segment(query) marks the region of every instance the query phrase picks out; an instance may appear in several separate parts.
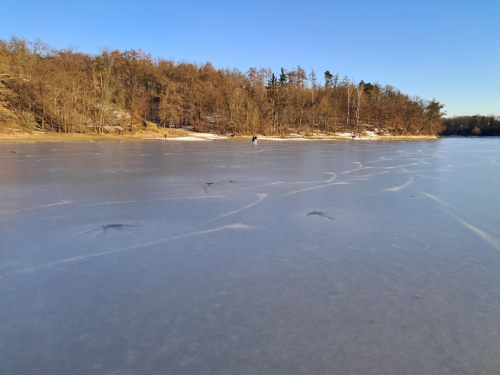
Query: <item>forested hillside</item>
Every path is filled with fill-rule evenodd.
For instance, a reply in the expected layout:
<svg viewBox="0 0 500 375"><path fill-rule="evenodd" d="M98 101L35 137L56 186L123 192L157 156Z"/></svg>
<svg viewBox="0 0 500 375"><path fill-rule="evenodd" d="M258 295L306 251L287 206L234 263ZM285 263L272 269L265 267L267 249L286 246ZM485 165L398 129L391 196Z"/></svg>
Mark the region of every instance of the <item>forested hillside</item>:
<svg viewBox="0 0 500 375"><path fill-rule="evenodd" d="M442 104L435 100L430 101L406 95L392 86L352 81L327 71L319 77L314 71L307 72L299 66L274 72L266 68L251 68L245 73L235 69L216 69L210 62L199 64L154 58L140 50L115 51L105 50L97 56L82 53L72 48L55 49L38 40L29 41L13 37L9 40L0 40L0 129L16 128L63 132L109 132L120 133L133 131L152 123L159 127L194 126L196 130L222 133L275 135L348 132L360 134L367 130L394 135L433 135L442 131Z"/></svg>
<svg viewBox="0 0 500 375"><path fill-rule="evenodd" d="M461 116L443 119L443 124L445 128L443 132L444 135L465 135L463 136L471 135L480 136L478 135L487 136L500 136L500 118L496 118L492 115L488 116L474 115L476 116Z"/></svg>

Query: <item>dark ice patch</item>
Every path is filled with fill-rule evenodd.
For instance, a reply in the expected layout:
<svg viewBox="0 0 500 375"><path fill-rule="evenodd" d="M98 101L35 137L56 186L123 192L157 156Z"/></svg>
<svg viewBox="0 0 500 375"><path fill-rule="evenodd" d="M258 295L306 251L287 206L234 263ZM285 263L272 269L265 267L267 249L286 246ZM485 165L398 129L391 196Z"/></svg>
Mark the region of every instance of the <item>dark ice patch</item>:
<svg viewBox="0 0 500 375"><path fill-rule="evenodd" d="M325 212L321 211L315 211L317 210L310 212L307 215L306 213L306 217L309 216L318 216L331 220L336 220L330 216Z"/></svg>
<svg viewBox="0 0 500 375"><path fill-rule="evenodd" d="M207 188L214 184L213 182L207 182L203 188L206 194L208 194L208 192Z"/></svg>
<svg viewBox="0 0 500 375"><path fill-rule="evenodd" d="M94 227L90 230L84 233L86 234L90 234L95 237L111 232L135 232L134 229L140 227L140 225L136 224L114 223L109 224L99 225Z"/></svg>

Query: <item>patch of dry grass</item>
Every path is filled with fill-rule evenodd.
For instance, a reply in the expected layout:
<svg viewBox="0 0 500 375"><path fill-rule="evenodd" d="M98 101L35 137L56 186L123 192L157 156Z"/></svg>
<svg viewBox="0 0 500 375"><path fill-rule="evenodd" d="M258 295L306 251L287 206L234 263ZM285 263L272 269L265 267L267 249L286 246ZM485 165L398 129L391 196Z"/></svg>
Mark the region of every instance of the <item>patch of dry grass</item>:
<svg viewBox="0 0 500 375"><path fill-rule="evenodd" d="M0 134L0 143L28 143L51 142L68 142L72 143L77 142L116 142L117 140L122 141L142 141L145 139L158 138L163 137L166 133L168 138L186 136L185 132L173 129L170 131L162 129L158 132L142 131L121 135L111 134L88 134L75 133L71 134L67 133L45 132L18 132L7 134Z"/></svg>

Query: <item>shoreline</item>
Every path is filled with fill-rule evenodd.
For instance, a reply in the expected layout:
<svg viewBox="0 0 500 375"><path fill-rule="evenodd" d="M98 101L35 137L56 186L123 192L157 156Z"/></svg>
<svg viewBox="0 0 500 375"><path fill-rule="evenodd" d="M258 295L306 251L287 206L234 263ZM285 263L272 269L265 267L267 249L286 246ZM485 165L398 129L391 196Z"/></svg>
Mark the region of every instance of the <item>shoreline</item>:
<svg viewBox="0 0 500 375"><path fill-rule="evenodd" d="M246 142L251 141L252 136L238 136L232 137L219 135L208 133L201 133L185 131L185 135L178 134L167 136L167 138L160 136L156 133L148 133L128 135L91 134L43 133L4 134L0 134L0 144L21 143L88 143L111 142L163 141L235 141ZM271 136L258 136L258 141L321 141L338 140L361 141L409 140L437 140L441 136L385 136L371 135L364 137L352 139L350 135L341 134L343 135L315 136L287 136L283 137Z"/></svg>

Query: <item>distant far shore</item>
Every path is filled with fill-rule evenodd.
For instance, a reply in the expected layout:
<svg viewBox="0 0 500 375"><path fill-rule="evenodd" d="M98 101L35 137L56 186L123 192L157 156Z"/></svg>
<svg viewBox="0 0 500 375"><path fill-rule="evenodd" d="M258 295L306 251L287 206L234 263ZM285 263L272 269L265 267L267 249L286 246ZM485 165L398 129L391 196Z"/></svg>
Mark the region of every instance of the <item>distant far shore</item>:
<svg viewBox="0 0 500 375"><path fill-rule="evenodd" d="M104 134L94 134L42 132L38 132L11 134L0 134L0 143L40 143L53 142L76 143L111 142L133 142L149 140L156 141L251 141L252 136L242 136L220 135L208 133L201 133L190 131L181 131L177 130L172 132L146 133L138 133L122 135ZM307 136L299 135L289 135L280 137L276 136L257 136L258 141L288 141L341 140L367 141L370 140L432 140L439 139L439 136L400 136L371 134L353 138L350 133L344 133L333 135L311 135Z"/></svg>

